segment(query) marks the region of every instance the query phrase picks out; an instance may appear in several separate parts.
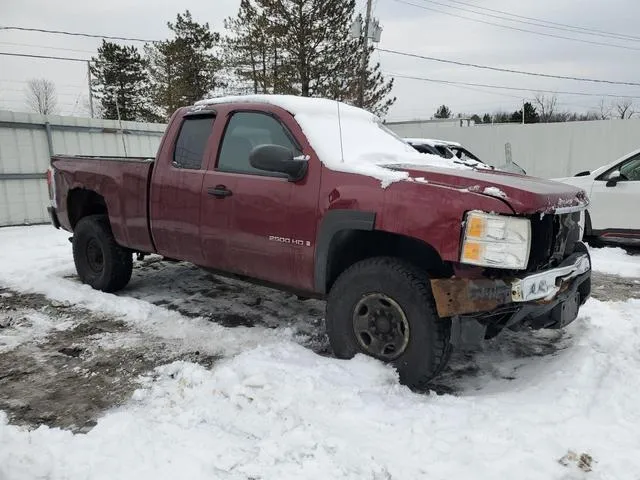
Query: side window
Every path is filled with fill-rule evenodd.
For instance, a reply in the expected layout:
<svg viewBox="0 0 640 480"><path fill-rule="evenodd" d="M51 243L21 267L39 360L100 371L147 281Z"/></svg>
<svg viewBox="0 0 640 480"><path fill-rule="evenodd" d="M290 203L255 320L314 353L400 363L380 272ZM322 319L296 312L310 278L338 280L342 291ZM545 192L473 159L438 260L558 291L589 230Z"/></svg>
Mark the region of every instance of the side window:
<svg viewBox="0 0 640 480"><path fill-rule="evenodd" d="M637 155L620 166L620 173L623 180L634 181L640 181L640 155Z"/></svg>
<svg viewBox="0 0 640 480"><path fill-rule="evenodd" d="M185 118L181 127L175 147L173 159L174 166L178 168L189 169L202 169L203 165L203 159L209 137L212 131L214 117L209 116L207 117L189 117Z"/></svg>
<svg viewBox="0 0 640 480"><path fill-rule="evenodd" d="M255 169L249 163L249 156L252 150L260 145L271 144L279 145L291 149L296 156L302 153L286 128L275 118L267 114L255 112L238 112L232 116L227 126L222 143L217 166L218 170L223 171L275 176L286 176Z"/></svg>

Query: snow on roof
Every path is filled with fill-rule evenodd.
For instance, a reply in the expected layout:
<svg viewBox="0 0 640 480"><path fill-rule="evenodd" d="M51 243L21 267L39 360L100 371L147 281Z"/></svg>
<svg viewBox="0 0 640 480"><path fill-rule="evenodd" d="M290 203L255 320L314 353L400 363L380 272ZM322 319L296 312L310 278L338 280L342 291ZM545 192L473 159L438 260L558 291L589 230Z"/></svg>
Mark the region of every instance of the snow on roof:
<svg viewBox="0 0 640 480"><path fill-rule="evenodd" d="M262 95L224 96L199 101L194 105L210 105L230 103L262 103L277 106L286 110L295 116L301 113L334 114L337 115L337 104L340 104L340 111L341 115L355 115L364 118L376 118L375 115L360 108L349 105L345 103L323 98L308 97L304 97L292 95L272 95L264 94Z"/></svg>
<svg viewBox="0 0 640 480"><path fill-rule="evenodd" d="M467 169L471 167L438 156L420 153L384 126L377 116L365 110L340 102L328 99L301 97L289 95L248 95L221 97L199 101L195 105L211 105L227 103L264 103L281 107L293 115L322 163L331 170L370 176L379 180L383 189L394 182L408 179L408 172L384 168L393 165L414 165L461 169Z"/></svg>
<svg viewBox="0 0 640 480"><path fill-rule="evenodd" d="M456 142L443 140L424 138L404 138L405 141L411 144L421 144L435 146L443 145L444 146L448 146L463 147L460 143Z"/></svg>

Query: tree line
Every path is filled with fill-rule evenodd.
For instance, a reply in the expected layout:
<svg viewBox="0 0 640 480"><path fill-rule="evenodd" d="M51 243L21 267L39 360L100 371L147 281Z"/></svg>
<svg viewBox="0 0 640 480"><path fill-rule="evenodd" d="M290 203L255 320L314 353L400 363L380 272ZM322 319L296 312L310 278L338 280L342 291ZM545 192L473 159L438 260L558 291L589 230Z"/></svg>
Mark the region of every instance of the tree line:
<svg viewBox="0 0 640 480"><path fill-rule="evenodd" d="M166 23L171 33L169 39L144 45L143 49L104 40L91 61L92 91L98 113L102 118L141 121L166 121L176 109L212 95L233 94L291 94L311 97L315 95L356 104L363 57L366 64L363 107L383 115L396 100L391 95L394 81L383 78L379 64L370 62L373 46L364 51L364 37L352 38L349 28L356 17L354 0L242 0L237 15L226 20L223 33L212 31L209 24L196 21L188 10L177 15L175 21Z"/></svg>
<svg viewBox="0 0 640 480"><path fill-rule="evenodd" d="M480 114L469 114L459 113L455 115L447 105L442 105L437 109L432 118L436 119L463 118L471 119L477 124L506 123L523 123L527 124L538 123L552 123L576 121L606 120L615 118L624 119L632 118L637 113L633 101L629 98L624 98L608 102L602 98L599 104L589 111L582 113L578 113L560 109L556 95L550 95L537 94L532 101L524 103L522 108L512 112L502 111Z"/></svg>

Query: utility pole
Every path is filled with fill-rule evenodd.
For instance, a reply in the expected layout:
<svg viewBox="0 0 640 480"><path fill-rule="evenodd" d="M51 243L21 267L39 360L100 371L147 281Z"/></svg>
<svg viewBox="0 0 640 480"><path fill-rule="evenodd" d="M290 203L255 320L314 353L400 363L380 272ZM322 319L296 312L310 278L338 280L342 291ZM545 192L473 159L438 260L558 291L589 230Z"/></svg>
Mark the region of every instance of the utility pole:
<svg viewBox="0 0 640 480"><path fill-rule="evenodd" d="M92 91L91 78L90 61L86 61L87 67L87 75L88 85L89 101L89 105L91 118L94 118L94 113L93 98Z"/></svg>
<svg viewBox="0 0 640 480"><path fill-rule="evenodd" d="M362 57L362 63L358 95L358 106L362 108L364 105L364 95L367 72L368 46L369 26L371 18L372 0L367 0L366 12L364 26L363 46Z"/></svg>

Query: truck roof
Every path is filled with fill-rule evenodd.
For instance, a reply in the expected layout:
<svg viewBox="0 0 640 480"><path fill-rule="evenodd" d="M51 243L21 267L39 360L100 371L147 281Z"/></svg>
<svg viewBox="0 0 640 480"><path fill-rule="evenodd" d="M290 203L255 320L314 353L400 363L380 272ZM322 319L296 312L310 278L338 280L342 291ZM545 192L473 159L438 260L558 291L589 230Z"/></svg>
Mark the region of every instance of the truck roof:
<svg viewBox="0 0 640 480"><path fill-rule="evenodd" d="M268 95L263 95L223 96L203 100L196 102L194 106L205 105L245 103L259 103L272 105L280 107L294 115L301 114L327 114L337 116L338 108L340 109L340 115L357 116L371 120L377 118L375 115L360 108L349 105L343 102L322 98L304 97L289 95Z"/></svg>

